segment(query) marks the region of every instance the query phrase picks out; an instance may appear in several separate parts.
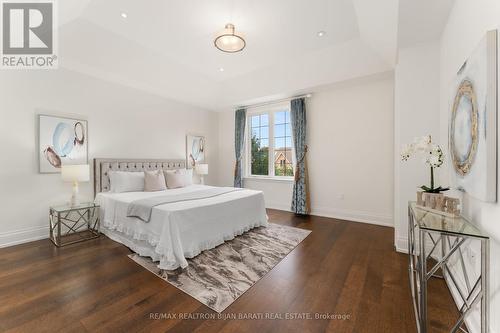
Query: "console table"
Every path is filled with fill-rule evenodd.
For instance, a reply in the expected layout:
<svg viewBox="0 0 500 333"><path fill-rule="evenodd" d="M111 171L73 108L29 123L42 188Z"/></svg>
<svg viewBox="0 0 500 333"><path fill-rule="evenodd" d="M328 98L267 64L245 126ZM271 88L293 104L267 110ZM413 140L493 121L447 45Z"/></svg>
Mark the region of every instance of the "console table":
<svg viewBox="0 0 500 333"><path fill-rule="evenodd" d="M409 223L408 228L408 244L410 284L418 332L423 333L428 332L427 302L428 283L430 278L444 278L447 283L454 286L457 291L460 301L459 318L455 325L451 328L450 332L466 331L462 328L465 317L476 304L480 301L481 319L481 333L488 333L489 321L488 286L489 264L489 237L463 217L451 217L418 207L415 202L410 202L408 206ZM480 259L481 263L479 276L471 281L472 272L469 272L464 262L464 244L467 240L478 241L481 247ZM465 286L460 286L457 282L457 274L450 267L449 259L453 257L457 260L457 265L461 268L462 278L465 282ZM437 275L439 268L442 275Z"/></svg>

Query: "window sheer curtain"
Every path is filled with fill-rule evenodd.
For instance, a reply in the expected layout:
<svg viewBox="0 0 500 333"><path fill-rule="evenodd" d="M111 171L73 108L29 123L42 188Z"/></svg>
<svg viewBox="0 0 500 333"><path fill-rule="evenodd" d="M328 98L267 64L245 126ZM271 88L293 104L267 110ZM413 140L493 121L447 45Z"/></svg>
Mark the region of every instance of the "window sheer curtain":
<svg viewBox="0 0 500 333"><path fill-rule="evenodd" d="M305 215L310 214L310 199L308 181L307 158L306 127L306 113L305 98L298 98L291 101L291 118L292 134L295 150L296 166L295 168L293 194L291 208L296 214Z"/></svg>
<svg viewBox="0 0 500 333"><path fill-rule="evenodd" d="M242 161L244 146L244 142L246 123L246 109L240 109L235 112L235 155L236 159L234 173L234 187L243 188L242 167Z"/></svg>

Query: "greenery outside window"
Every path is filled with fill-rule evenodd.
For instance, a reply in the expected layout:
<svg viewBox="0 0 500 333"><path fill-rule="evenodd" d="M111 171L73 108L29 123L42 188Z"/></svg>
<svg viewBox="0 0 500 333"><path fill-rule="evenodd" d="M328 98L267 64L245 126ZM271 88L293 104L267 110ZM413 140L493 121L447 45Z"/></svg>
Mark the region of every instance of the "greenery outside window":
<svg viewBox="0 0 500 333"><path fill-rule="evenodd" d="M294 175L292 137L290 121L290 108L289 103L271 107L253 110L249 110L247 125L248 123L247 150L247 175L251 177L256 177L284 179L290 179Z"/></svg>

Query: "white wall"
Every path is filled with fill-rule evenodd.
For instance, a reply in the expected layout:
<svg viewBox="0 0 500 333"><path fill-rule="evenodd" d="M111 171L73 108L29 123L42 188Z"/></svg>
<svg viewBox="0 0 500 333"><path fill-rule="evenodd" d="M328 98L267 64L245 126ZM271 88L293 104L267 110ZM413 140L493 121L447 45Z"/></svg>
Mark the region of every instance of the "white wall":
<svg viewBox="0 0 500 333"><path fill-rule="evenodd" d="M417 156L406 162L401 162L400 153L402 145L412 142L416 136L432 135L434 142L446 146L448 141L440 141L439 130L439 43L417 45L399 50L398 62L395 72L395 126L394 130L395 140L395 168L394 210L395 222L395 244L398 251L407 252L407 239L408 217L407 209L409 200L416 200L416 190L419 185L429 184L430 171L422 161L421 157ZM435 174L439 182L439 169Z"/></svg>
<svg viewBox="0 0 500 333"><path fill-rule="evenodd" d="M443 34L441 42L441 71L440 108L441 124L441 141L447 140L449 103L450 99L450 85L454 78L457 71L478 44L488 30L500 28L500 2L496 0L456 0ZM490 298L491 302L490 317L490 332L500 332L500 284L500 203L484 203L465 195L463 202L464 214L468 216L483 230L491 236L490 249L491 254L490 265ZM475 316L468 322L477 329L479 317ZM453 172L448 165L447 172Z"/></svg>
<svg viewBox="0 0 500 333"><path fill-rule="evenodd" d="M95 157L124 158L185 158L185 136L188 132L206 135L208 142L208 160L211 170L217 170L218 120L214 113L161 98L140 91L109 83L59 68L51 71L2 71L0 78L0 166L0 202L2 213L0 220L0 246L48 236L48 209L50 205L67 202L71 192L70 185L62 182L59 174L38 174L36 138L36 113L47 113L80 117L88 120L89 132L89 164ZM92 183L81 184L80 190L83 197L92 199ZM216 183L217 176L214 171L207 178L207 183Z"/></svg>
<svg viewBox="0 0 500 333"><path fill-rule="evenodd" d="M393 96L394 83L392 73L384 75L352 81L316 90L307 102L309 152L308 157L312 214L393 226ZM220 132L219 143L221 156L226 156L219 166L219 183L226 185L232 184L234 161L234 113L230 111L221 113L219 119L219 127L224 130ZM245 180L246 187L264 190L267 207L289 210L293 184L289 182L254 180Z"/></svg>

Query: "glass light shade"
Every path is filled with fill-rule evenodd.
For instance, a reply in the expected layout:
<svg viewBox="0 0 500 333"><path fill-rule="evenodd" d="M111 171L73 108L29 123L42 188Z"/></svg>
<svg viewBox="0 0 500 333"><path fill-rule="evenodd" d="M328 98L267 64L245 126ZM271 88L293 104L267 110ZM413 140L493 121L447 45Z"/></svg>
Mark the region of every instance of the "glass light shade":
<svg viewBox="0 0 500 333"><path fill-rule="evenodd" d="M63 181L72 182L88 182L90 179L90 169L88 164L84 164L86 165L63 165L61 168L61 174Z"/></svg>
<svg viewBox="0 0 500 333"><path fill-rule="evenodd" d="M246 45L246 43L242 36L235 33L235 28L233 24L226 24L224 31L216 37L214 41L214 45L220 50L224 52L233 53L238 52L244 49Z"/></svg>
<svg viewBox="0 0 500 333"><path fill-rule="evenodd" d="M208 164L196 164L195 169L197 174L200 175L207 175L208 173Z"/></svg>

